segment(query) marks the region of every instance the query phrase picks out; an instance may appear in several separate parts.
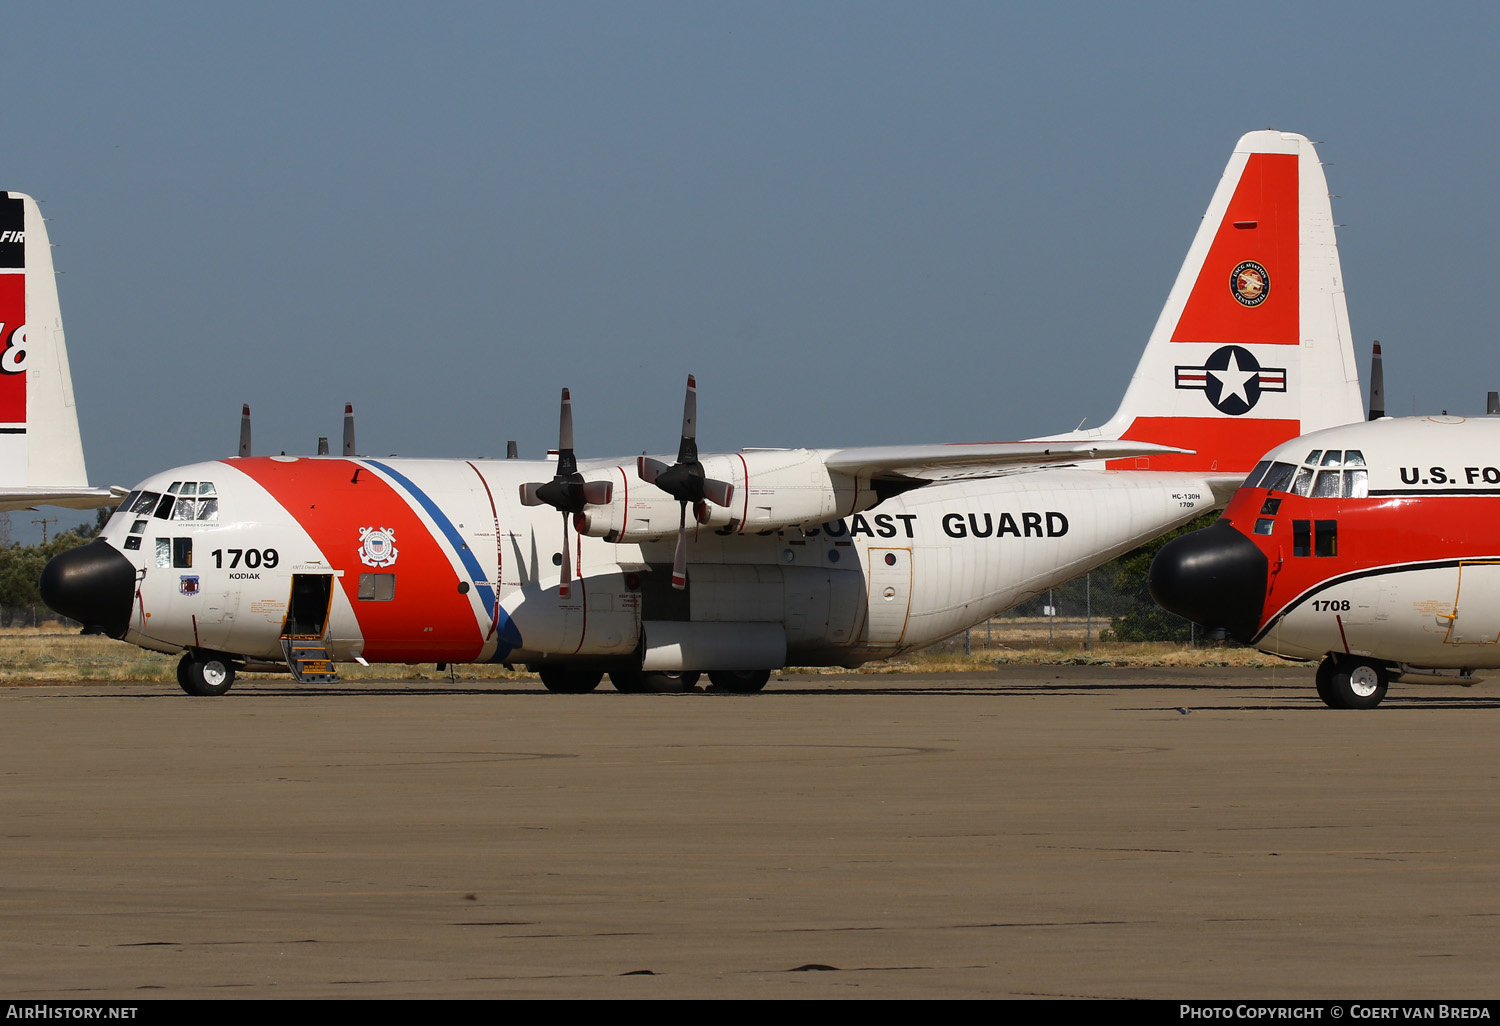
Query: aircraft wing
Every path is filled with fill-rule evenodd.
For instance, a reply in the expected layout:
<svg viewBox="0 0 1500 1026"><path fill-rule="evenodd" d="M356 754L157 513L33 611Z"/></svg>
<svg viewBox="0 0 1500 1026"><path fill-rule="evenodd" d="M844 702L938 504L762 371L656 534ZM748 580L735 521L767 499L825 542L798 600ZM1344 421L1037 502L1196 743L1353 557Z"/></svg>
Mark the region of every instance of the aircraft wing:
<svg viewBox="0 0 1500 1026"><path fill-rule="evenodd" d="M1144 442L1111 440L1056 441L1037 440L1015 442L859 447L835 450L825 458L827 468L853 476L869 475L872 479L917 484L930 482L993 477L1041 466L1073 464L1088 461L1151 455L1192 453L1188 450Z"/></svg>
<svg viewBox="0 0 1500 1026"><path fill-rule="evenodd" d="M0 512L25 510L44 505L78 509L100 508L116 504L128 494L124 488L82 488L74 489L38 487L22 488L0 488Z"/></svg>

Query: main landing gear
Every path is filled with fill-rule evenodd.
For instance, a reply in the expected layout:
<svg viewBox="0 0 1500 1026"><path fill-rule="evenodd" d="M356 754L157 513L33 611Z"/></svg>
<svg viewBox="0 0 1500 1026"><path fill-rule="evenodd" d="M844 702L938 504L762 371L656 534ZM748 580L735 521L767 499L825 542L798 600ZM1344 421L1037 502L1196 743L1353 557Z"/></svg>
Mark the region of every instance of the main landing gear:
<svg viewBox="0 0 1500 1026"><path fill-rule="evenodd" d="M218 696L228 691L234 682L236 669L229 657L219 653L190 650L185 652L177 668L177 680L183 691L192 696Z"/></svg>
<svg viewBox="0 0 1500 1026"><path fill-rule="evenodd" d="M1386 695L1389 682L1389 671L1385 666L1370 660L1354 657L1329 655L1319 665L1316 672L1316 685L1319 696L1330 708L1347 709L1372 709L1379 705Z"/></svg>

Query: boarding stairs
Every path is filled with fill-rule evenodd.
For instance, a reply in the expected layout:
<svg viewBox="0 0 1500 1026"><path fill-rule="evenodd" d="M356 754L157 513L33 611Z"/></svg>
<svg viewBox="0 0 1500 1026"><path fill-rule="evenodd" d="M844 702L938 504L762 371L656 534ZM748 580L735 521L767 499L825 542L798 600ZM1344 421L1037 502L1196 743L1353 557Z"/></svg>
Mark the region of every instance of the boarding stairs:
<svg viewBox="0 0 1500 1026"><path fill-rule="evenodd" d="M339 679L336 667L323 637L316 635L290 634L282 636L281 642L288 666L295 680L301 683L336 683Z"/></svg>

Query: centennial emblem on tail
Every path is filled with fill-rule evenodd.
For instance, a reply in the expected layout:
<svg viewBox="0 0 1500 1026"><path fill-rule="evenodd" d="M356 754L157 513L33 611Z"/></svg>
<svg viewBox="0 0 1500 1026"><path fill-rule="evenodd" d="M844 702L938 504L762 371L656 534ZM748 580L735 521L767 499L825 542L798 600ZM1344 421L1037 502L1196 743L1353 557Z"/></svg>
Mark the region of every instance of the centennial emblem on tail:
<svg viewBox="0 0 1500 1026"><path fill-rule="evenodd" d="M364 527L359 529L359 536L361 540L359 555L361 562L369 566L379 568L393 565L397 558L398 551L394 543L394 531L389 528Z"/></svg>
<svg viewBox="0 0 1500 1026"><path fill-rule="evenodd" d="M1255 261L1244 261L1237 265L1231 275L1231 291L1238 302L1247 307L1256 307L1267 298L1269 291L1269 277L1265 268Z"/></svg>
<svg viewBox="0 0 1500 1026"><path fill-rule="evenodd" d="M1286 368L1263 368L1253 354L1243 346L1221 346L1213 352L1202 367L1176 366L1176 389L1201 389L1217 411L1232 416L1239 416L1253 409L1264 392L1284 392L1288 389Z"/></svg>

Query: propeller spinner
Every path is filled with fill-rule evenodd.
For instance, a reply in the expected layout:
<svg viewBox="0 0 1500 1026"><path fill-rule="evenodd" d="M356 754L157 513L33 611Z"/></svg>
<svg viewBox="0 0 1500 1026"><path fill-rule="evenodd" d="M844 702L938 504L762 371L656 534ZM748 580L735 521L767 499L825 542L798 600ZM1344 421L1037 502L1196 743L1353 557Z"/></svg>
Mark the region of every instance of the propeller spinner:
<svg viewBox="0 0 1500 1026"><path fill-rule="evenodd" d="M605 481L586 482L578 470L573 445L573 431L570 392L564 387L561 394L558 457L558 469L551 482L525 483L520 486L520 500L524 505L533 506L547 504L563 513L562 574L559 589L560 596L568 597L571 591L572 565L570 551L571 515L583 512L586 506L608 504L612 498L612 483Z"/></svg>
<svg viewBox="0 0 1500 1026"><path fill-rule="evenodd" d="M698 457L696 442L696 378L690 374L687 380L681 441L677 461L670 466L658 460L644 456L638 457L638 474L644 481L653 484L680 502L680 521L673 566L672 587L682 591L686 586L686 515L689 502L695 506L695 522L704 519L699 515L705 501L723 507L730 505L733 494L733 484L708 478Z"/></svg>

